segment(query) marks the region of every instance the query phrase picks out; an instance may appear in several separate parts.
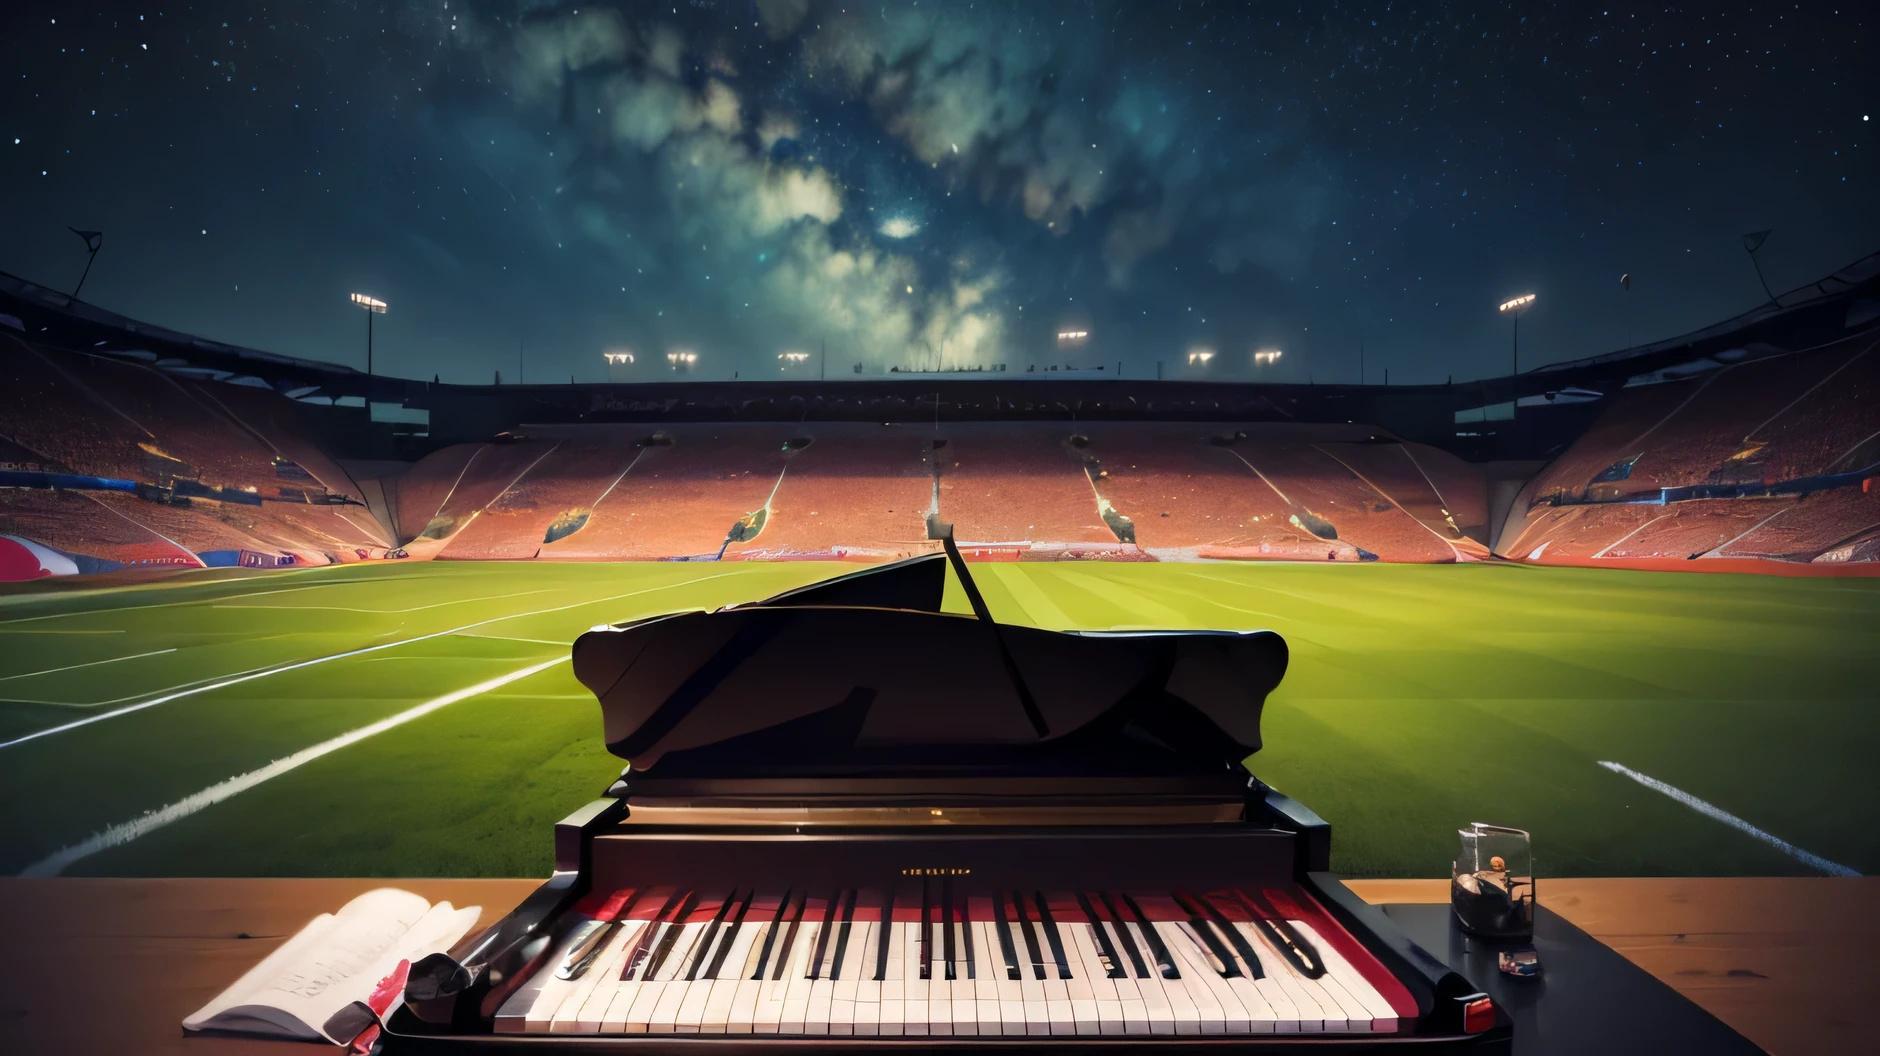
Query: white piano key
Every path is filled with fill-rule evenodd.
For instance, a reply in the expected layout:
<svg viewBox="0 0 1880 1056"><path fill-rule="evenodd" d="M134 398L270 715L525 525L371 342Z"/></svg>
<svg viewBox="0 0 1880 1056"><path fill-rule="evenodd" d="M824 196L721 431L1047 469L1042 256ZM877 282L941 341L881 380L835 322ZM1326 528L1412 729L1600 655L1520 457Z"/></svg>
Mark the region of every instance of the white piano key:
<svg viewBox="0 0 1880 1056"><path fill-rule="evenodd" d="M731 977L735 984L728 1013L725 1018L725 1032L731 1034L753 1034L759 994L762 986L762 980L752 978L757 971L757 960L761 953L764 942L772 927L769 920L756 923L748 922L745 930L751 933L741 958L730 958L720 975Z"/></svg>
<svg viewBox="0 0 1880 1056"><path fill-rule="evenodd" d="M785 978L779 978L775 968L781 954L782 941L789 928L788 918L775 923L772 929L776 936L768 961L762 965L752 1016L752 1033L777 1035L780 1031L785 997L789 983L786 965Z"/></svg>
<svg viewBox="0 0 1880 1056"><path fill-rule="evenodd" d="M763 924L750 920L747 916L724 957L724 964L711 984L711 998L705 1002L705 1018L699 1022L699 1033L750 1033L750 1013L758 1001L758 986L750 980L750 971L744 970L744 964L752 959L752 950L761 945ZM739 1022L739 994L746 987L750 992L750 1000L744 1004L743 1022Z"/></svg>
<svg viewBox="0 0 1880 1056"><path fill-rule="evenodd" d="M956 917L951 927L953 933L955 957L953 964L954 978L948 981L949 1000L952 1011L951 1032L956 1036L976 1036L978 1032L977 992L974 980L969 977L964 938L967 925ZM975 949L975 962L979 951Z"/></svg>
<svg viewBox="0 0 1880 1056"><path fill-rule="evenodd" d="M1018 934L1019 928L1018 922L1013 920L1014 937L1019 953L1019 986L1027 1036L1047 1036L1051 1034L1050 1015L1043 980L1039 979Z"/></svg>
<svg viewBox="0 0 1880 1056"><path fill-rule="evenodd" d="M1109 988L1100 993L1115 993L1115 1012L1120 1018L1121 1030L1111 1030L1108 1025L1107 1008L1103 1008L1106 1033L1118 1033L1130 1035L1146 1035L1150 1033L1146 1009L1136 982L1130 974L1129 962L1121 950L1117 951L1118 965L1123 971L1122 976L1111 978L1103 967L1094 925L1087 925L1082 931L1084 945L1099 974L1091 978L1100 980L1092 985ZM1114 945L1113 930L1110 935Z"/></svg>
<svg viewBox="0 0 1880 1056"><path fill-rule="evenodd" d="M1234 926L1247 940L1261 962L1265 976L1254 984L1258 995L1266 1002L1272 1014L1276 1033L1318 1032L1323 1030L1322 1019L1310 1027L1312 1011L1301 1009L1290 987L1282 983L1285 976L1283 958L1265 939L1263 933L1251 922L1235 921Z"/></svg>
<svg viewBox="0 0 1880 1056"><path fill-rule="evenodd" d="M712 981L704 975L719 942L724 938L723 923L714 934L709 924L703 925L704 932L692 940L695 946L681 972L675 977L682 992L674 1023L676 1033L702 1033L703 1017L712 988ZM708 935L715 941L706 942Z"/></svg>
<svg viewBox="0 0 1880 1056"><path fill-rule="evenodd" d="M902 984L904 997L903 1006L903 1034L910 1036L924 1036L930 1034L927 980L920 978L920 924L914 920L900 924L903 934Z"/></svg>
<svg viewBox="0 0 1880 1056"><path fill-rule="evenodd" d="M1103 987L1110 982L1104 975L1089 936L1087 925L1080 922L1060 922L1060 928L1073 977L1067 982L1076 1030L1078 1035L1096 1035L1105 1033L1103 1011L1100 1007L1100 994L1107 992L1111 1006L1115 1005L1114 986ZM1113 1033L1121 1033L1120 1009L1112 1008L1110 1017L1116 1021Z"/></svg>
<svg viewBox="0 0 1880 1056"><path fill-rule="evenodd" d="M820 921L805 920L800 929L785 976L786 987L784 997L784 1005L779 1026L780 1033L788 1035L803 1035L806 1031L811 981L808 977L809 965L813 958L816 937L820 930Z"/></svg>
<svg viewBox="0 0 1880 1056"><path fill-rule="evenodd" d="M1248 966L1241 962L1236 949L1236 961L1240 964L1241 974L1223 980L1244 1013L1251 1033L1262 1034L1274 1033L1278 1028L1276 1014L1261 991Z"/></svg>
<svg viewBox="0 0 1880 1056"><path fill-rule="evenodd" d="M1250 938L1266 969L1266 982L1270 983L1269 1000L1276 1008L1290 1011L1297 1031L1308 1033L1322 1033L1327 1029L1326 1012L1317 996L1280 951L1267 937L1264 930L1251 923L1236 924Z"/></svg>
<svg viewBox="0 0 1880 1056"><path fill-rule="evenodd" d="M1351 962L1329 944L1308 924L1296 921L1291 924L1299 934L1313 943L1326 964L1327 974L1337 978L1347 992L1358 1001L1370 1018L1372 1030L1382 1032L1394 1031L1398 1028L1397 1013L1390 1003Z"/></svg>
<svg viewBox="0 0 1880 1056"><path fill-rule="evenodd" d="M1186 922L1164 922L1157 925L1166 945L1178 963L1186 988L1195 1002L1202 1034L1246 1034L1251 1032L1245 1012L1199 938Z"/></svg>
<svg viewBox="0 0 1880 1056"><path fill-rule="evenodd" d="M563 1001L580 988L586 977L570 980L557 978L556 972L566 955L591 933L584 929L576 929L564 937L537 972L502 1005L495 1020L494 1029L500 1033L546 1033ZM599 961L624 928L616 928L602 940L604 945L593 960ZM590 962L589 973L596 965Z"/></svg>
<svg viewBox="0 0 1880 1056"><path fill-rule="evenodd" d="M973 921L968 925L972 930L975 947L974 1004L977 1034L981 1036L997 1036L1003 1034L1003 1022L1000 1004L999 984L1006 971L998 951L995 927L988 921Z"/></svg>
<svg viewBox="0 0 1880 1056"><path fill-rule="evenodd" d="M1162 969L1154 957L1153 948L1147 941L1147 930L1139 921L1131 925L1135 930L1139 947L1143 951L1150 974L1157 979L1168 1004L1174 1031L1177 1035L1197 1035L1201 1032L1199 1012L1184 973L1177 967L1178 978L1171 979L1162 974ZM1162 934L1158 931L1156 935L1159 940Z"/></svg>
<svg viewBox="0 0 1880 1056"><path fill-rule="evenodd" d="M548 1022L541 1028L531 1027L531 1032L539 1030L551 1033L597 1032L614 987L627 949L635 942L647 921L631 920L622 925L581 978L573 981L556 1008L547 1013ZM580 1022L584 1007L596 994L597 990L607 993L591 1016L591 1025L581 1029Z"/></svg>
<svg viewBox="0 0 1880 1056"><path fill-rule="evenodd" d="M851 1033L856 1035L875 1036L879 1033L880 982L874 979L878 955L878 923L874 921L856 920L854 926L854 934L851 941L850 956L853 960L844 964L844 981L853 981L852 1000L854 1004ZM838 997L844 991L839 986Z"/></svg>
<svg viewBox="0 0 1880 1056"><path fill-rule="evenodd" d="M865 954L862 945L867 933L865 922L852 919L847 926L848 938L847 943L840 943L844 927L838 923L836 937L832 942L829 958L829 971L833 972L837 959L837 945L842 944L840 975L834 979L829 1019L829 1033L837 1035L852 1035L855 1031L856 1012L855 1007Z"/></svg>
<svg viewBox="0 0 1880 1056"><path fill-rule="evenodd" d="M827 942L823 957L819 965L813 951L807 966L808 972L816 972L816 977L811 979L803 1034L824 1036L832 1032L832 1008L836 982L830 975L833 963L835 942L841 927L839 919L832 919L827 924L819 925L819 935L827 933Z"/></svg>
<svg viewBox="0 0 1880 1056"><path fill-rule="evenodd" d="M880 988L880 1005L878 1015L878 1028L880 1036L901 1036L904 1032L905 998L904 972L905 968L905 931L902 924L893 920L891 906L881 926L887 929L889 936L888 958Z"/></svg>
<svg viewBox="0 0 1880 1056"><path fill-rule="evenodd" d="M999 943L996 923L989 922L986 927L992 939L992 959L987 963L997 996L1000 1027L999 1033L1006 1036L1022 1036L1028 1034L1025 998L1022 980L1030 971L1029 964L1020 964L1021 980L1011 978ZM995 911L999 908L995 898Z"/></svg>
<svg viewBox="0 0 1880 1056"><path fill-rule="evenodd" d="M730 942L716 978L708 981L704 977L709 965L700 974L699 985L710 987L699 1024L700 1032L713 1034L728 1033L737 990L744 981L741 969L748 958L758 927L754 921L746 919L733 936L721 936L720 943Z"/></svg>
<svg viewBox="0 0 1880 1056"><path fill-rule="evenodd" d="M1135 977L1135 983L1141 997L1150 1033L1156 1035L1172 1035L1178 1032L1175 1004L1165 989L1166 980L1161 976L1160 971L1137 924L1118 922L1117 931L1127 929L1138 950L1142 954L1147 971L1145 975Z"/></svg>
<svg viewBox="0 0 1880 1056"><path fill-rule="evenodd" d="M1350 994L1340 978L1329 970L1329 961L1325 972L1316 979L1300 979L1303 984L1311 986L1328 1015L1327 1031L1368 1032L1372 1029L1370 1013L1356 997ZM1335 1025L1331 1017L1334 1005L1341 1019ZM1323 959L1323 949L1314 944Z"/></svg>
<svg viewBox="0 0 1880 1056"><path fill-rule="evenodd" d="M697 955L697 947L708 924L702 922L682 924L674 945L656 975L655 982L661 986L660 996L647 1023L647 1032L657 1034L677 1033L679 1013L685 998L694 988L683 979L691 962Z"/></svg>
<svg viewBox="0 0 1880 1056"><path fill-rule="evenodd" d="M1057 1036L1073 1035L1077 1033L1067 980L1060 977L1055 959L1047 949L1045 953L1045 977L1041 982L1045 999L1045 1008L1050 1034ZM1044 942L1043 932L1049 926L1040 923L1040 943Z"/></svg>
<svg viewBox="0 0 1880 1056"><path fill-rule="evenodd" d="M640 939L627 947L607 968L607 973L595 992L583 1006L576 1028L578 1033L621 1033L625 1031L628 1013L644 982L638 971L632 980L620 979L622 972L631 965L636 948L640 951L643 966L646 949L656 940L662 926L657 919L646 921L639 930Z"/></svg>

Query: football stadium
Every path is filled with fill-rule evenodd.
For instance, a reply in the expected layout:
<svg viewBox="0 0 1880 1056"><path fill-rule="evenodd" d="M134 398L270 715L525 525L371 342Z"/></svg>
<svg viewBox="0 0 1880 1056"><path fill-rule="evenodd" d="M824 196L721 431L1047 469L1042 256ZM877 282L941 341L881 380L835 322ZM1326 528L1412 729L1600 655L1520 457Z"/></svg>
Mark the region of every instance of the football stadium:
<svg viewBox="0 0 1880 1056"><path fill-rule="evenodd" d="M1543 868L1557 875L1815 875L1880 869L1871 662L1880 612L1878 257L1869 257L1747 314L1667 341L1463 386L1277 385L1021 377L465 386L402 381L177 334L9 277L0 293L5 399L0 401L0 754L0 870L33 875L529 876L550 867L550 826L617 777L594 704L565 661L588 627L752 601L862 567L938 551L948 526L998 621L1058 630L1275 629L1292 647L1291 672L1267 702L1254 773L1332 822L1335 870L1357 876L1442 875L1448 852L1425 836L1483 817L1544 831ZM367 402L421 410L424 426L372 421ZM944 607L970 611L955 577Z"/></svg>
<svg viewBox="0 0 1880 1056"><path fill-rule="evenodd" d="M264 1056L299 1041L355 1056L1197 1052L1789 1056L1874 1050L1880 924L1880 261L1874 5L1519 5L1143 0L199 0L167 6L0 3L0 1053Z"/></svg>

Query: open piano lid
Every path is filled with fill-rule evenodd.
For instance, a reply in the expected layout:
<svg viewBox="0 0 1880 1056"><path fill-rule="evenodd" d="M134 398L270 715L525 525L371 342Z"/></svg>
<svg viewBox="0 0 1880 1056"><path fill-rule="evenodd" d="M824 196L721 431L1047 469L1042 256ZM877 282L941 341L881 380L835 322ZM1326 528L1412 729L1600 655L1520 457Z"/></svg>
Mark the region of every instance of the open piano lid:
<svg viewBox="0 0 1880 1056"><path fill-rule="evenodd" d="M1283 638L1270 631L1059 632L994 622L950 537L944 552L879 566L749 604L649 618L583 634L573 646L574 673L602 702L607 748L647 777L830 777L1021 769L1038 775L1173 774L1233 770L1260 747L1259 719L1267 695L1282 679L1289 657ZM972 616L940 612L949 561L976 612Z"/></svg>

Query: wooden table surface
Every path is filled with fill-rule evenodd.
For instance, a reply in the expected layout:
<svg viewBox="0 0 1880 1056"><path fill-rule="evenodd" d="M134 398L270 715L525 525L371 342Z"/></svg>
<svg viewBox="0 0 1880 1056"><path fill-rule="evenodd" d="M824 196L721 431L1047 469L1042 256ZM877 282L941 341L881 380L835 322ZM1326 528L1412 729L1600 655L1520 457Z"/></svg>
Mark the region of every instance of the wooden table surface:
<svg viewBox="0 0 1880 1056"><path fill-rule="evenodd" d="M0 879L0 931L8 946L0 955L0 1052L245 1056L298 1051L282 1042L182 1037L179 1023L319 912L334 911L355 895L378 886L398 886L430 899L483 907L483 923L499 918L539 882L532 880L218 879ZM1880 989L1873 951L1880 947L1880 878L1541 879L1540 901L1774 1054L1873 1051L1875 1029L1864 1019ZM1351 888L1373 903L1444 902L1447 880L1352 880Z"/></svg>

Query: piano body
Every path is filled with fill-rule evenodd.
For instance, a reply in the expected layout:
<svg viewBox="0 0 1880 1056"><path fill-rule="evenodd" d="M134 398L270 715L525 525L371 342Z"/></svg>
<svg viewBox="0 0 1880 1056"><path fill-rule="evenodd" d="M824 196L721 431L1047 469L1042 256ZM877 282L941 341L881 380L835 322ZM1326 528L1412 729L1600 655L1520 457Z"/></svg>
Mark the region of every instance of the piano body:
<svg viewBox="0 0 1880 1056"><path fill-rule="evenodd" d="M557 825L555 875L499 923L414 966L404 1005L386 1025L392 1051L476 1051L567 1046L624 1052L793 1047L1238 1046L1320 1053L1408 1045L1441 1051L1506 1052L1512 1030L1499 1008L1327 873L1330 827L1302 806L1250 777L1241 762L1259 748L1259 712L1286 670L1287 646L1272 632L1059 632L996 624L949 538L945 552L866 570L752 604L665 616L589 631L574 644L575 673L601 700L608 748L630 764L606 795ZM949 563L974 607L972 617L939 611Z"/></svg>

